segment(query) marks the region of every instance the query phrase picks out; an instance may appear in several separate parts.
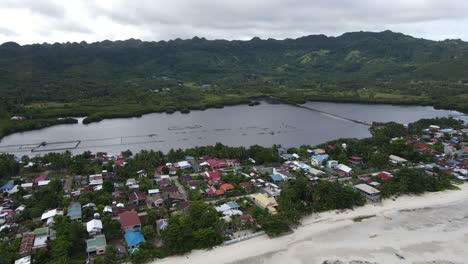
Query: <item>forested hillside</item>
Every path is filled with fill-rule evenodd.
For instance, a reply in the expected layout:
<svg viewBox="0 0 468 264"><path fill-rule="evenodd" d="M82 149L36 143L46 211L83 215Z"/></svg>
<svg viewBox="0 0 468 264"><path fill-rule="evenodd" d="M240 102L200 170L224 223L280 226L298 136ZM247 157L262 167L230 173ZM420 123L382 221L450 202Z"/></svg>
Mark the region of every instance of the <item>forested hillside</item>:
<svg viewBox="0 0 468 264"><path fill-rule="evenodd" d="M40 126L37 120L49 120L54 117L76 115L90 116L88 122L108 117L137 115L142 113L164 111L171 112L251 102L262 96L270 96L286 102L301 102L305 100L318 100L379 103L423 104L468 112L468 43L460 40L430 41L388 31L378 33L364 32L347 33L338 37L315 35L292 39L279 40L255 38L249 41L208 40L196 37L190 40L177 40L154 42L145 42L133 39L124 41L105 41L94 43L35 44L22 46L11 42L0 45L0 112L1 118L0 133L7 133L17 129ZM13 115L25 115L29 120L22 123L7 121Z"/></svg>

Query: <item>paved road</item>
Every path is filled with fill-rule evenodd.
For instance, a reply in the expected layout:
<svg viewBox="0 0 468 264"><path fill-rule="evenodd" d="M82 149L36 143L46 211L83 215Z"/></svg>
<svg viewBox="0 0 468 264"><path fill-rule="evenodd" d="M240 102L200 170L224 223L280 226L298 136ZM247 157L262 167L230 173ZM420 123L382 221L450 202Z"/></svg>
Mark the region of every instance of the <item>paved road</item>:
<svg viewBox="0 0 468 264"><path fill-rule="evenodd" d="M184 197L187 201L188 199L188 195L185 189L180 183L178 180L178 176L175 176L171 177L171 178L177 187L179 191Z"/></svg>

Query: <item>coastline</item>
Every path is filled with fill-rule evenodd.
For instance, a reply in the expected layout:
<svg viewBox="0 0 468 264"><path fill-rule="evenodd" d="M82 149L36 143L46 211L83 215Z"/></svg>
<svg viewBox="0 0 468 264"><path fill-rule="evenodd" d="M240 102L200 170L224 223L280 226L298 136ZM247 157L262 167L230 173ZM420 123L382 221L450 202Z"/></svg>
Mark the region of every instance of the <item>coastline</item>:
<svg viewBox="0 0 468 264"><path fill-rule="evenodd" d="M447 254L447 239L455 245L452 249L459 250L468 244L468 225L457 225L459 229L446 231L452 225L458 224L459 218L454 216L456 212L468 215L468 211L459 210L460 204L468 202L468 184L458 185L461 190L451 190L420 195L403 196L396 199L386 199L379 205L369 204L352 210L323 212L303 218L301 226L294 230L293 234L271 239L266 236L259 237L232 245L219 247L209 250L197 250L181 256L175 256L156 260L151 263L197 264L226 263L246 264L251 263L283 263L287 261L294 263L322 263L326 260L356 260L383 263L393 263L399 260L395 254L400 254L409 258L398 263L412 263L416 261L432 261L451 260L447 263L462 263L468 251L457 254ZM374 215L374 217L358 222L353 221L353 218ZM436 230L431 223L438 218L441 223L437 223L443 230ZM438 250L425 251L421 249L424 245L429 249L437 247ZM414 214L418 215L418 221L414 220ZM428 215L422 213L427 211Z"/></svg>

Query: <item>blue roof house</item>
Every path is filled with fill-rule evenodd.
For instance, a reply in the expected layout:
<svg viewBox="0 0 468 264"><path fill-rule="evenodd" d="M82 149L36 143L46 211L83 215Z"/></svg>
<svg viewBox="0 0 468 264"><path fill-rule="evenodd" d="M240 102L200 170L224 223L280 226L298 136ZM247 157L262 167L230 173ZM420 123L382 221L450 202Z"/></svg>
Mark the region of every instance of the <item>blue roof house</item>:
<svg viewBox="0 0 468 264"><path fill-rule="evenodd" d="M328 154L323 154L319 155L316 155L312 156L311 161L312 165L317 166L319 166L323 164L323 162L328 160L329 156Z"/></svg>
<svg viewBox="0 0 468 264"><path fill-rule="evenodd" d="M233 201L229 202L227 202L226 205L227 205L232 209L239 209L240 207L240 206L237 202Z"/></svg>
<svg viewBox="0 0 468 264"><path fill-rule="evenodd" d="M286 154L287 153L287 149L283 147L281 147L277 148L277 150L279 155Z"/></svg>
<svg viewBox="0 0 468 264"><path fill-rule="evenodd" d="M70 219L71 220L78 220L80 221L82 217L82 213L81 204L78 202L71 202L69 206L68 205L67 215Z"/></svg>
<svg viewBox="0 0 468 264"><path fill-rule="evenodd" d="M127 245L129 253L130 252L134 252L134 249L138 247L140 243L146 242L141 232L128 232L124 235Z"/></svg>
<svg viewBox="0 0 468 264"><path fill-rule="evenodd" d="M192 160L194 160L196 159L192 156L189 155L185 156L185 158L186 161Z"/></svg>
<svg viewBox="0 0 468 264"><path fill-rule="evenodd" d="M281 175L277 174L273 174L270 176L273 182L277 183L283 181L284 179Z"/></svg>
<svg viewBox="0 0 468 264"><path fill-rule="evenodd" d="M10 182L6 184L1 187L0 188L0 192L7 192L11 190L14 186L12 182L11 184Z"/></svg>

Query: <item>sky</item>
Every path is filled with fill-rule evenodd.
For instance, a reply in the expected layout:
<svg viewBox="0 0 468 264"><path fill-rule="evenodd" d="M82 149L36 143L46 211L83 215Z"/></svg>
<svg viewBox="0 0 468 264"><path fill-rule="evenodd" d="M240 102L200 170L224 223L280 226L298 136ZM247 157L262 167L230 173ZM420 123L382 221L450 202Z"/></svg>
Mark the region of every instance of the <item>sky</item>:
<svg viewBox="0 0 468 264"><path fill-rule="evenodd" d="M380 31L389 30L431 40L458 39L468 40L468 1L463 0L283 0L93 0L0 0L0 43L14 41L21 44L67 42L92 42L106 40L122 40L132 38L150 41L168 40L178 38L186 39L196 36L211 39L234 39L247 40L254 37L282 39L299 37L314 34L324 34L330 36L338 36L346 32L361 31Z"/></svg>

